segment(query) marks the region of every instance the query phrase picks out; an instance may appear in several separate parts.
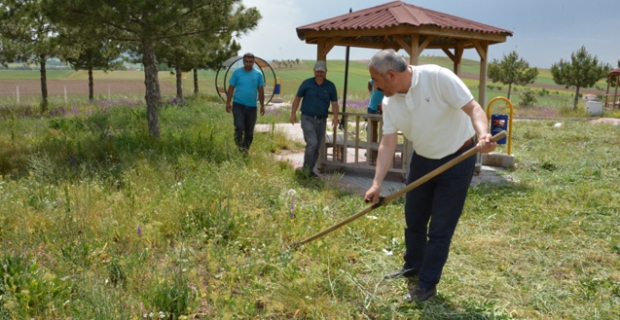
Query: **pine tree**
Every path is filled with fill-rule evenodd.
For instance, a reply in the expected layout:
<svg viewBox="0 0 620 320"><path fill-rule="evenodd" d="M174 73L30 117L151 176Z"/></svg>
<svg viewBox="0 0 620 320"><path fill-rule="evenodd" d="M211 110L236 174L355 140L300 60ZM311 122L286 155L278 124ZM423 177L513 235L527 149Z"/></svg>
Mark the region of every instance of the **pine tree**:
<svg viewBox="0 0 620 320"><path fill-rule="evenodd" d="M56 22L72 26L105 26L111 28L108 39L127 42L131 51L141 57L144 68L148 125L150 135L154 138L159 138L160 134L158 114L158 109L161 104L161 94L158 79L157 58L155 52L157 44L166 41L177 44L190 37L202 36L209 37L220 34L237 36L255 28L261 16L256 8L247 8L238 0L159 0L155 2L140 0L42 0L45 4L44 8L49 16Z"/></svg>
<svg viewBox="0 0 620 320"><path fill-rule="evenodd" d="M562 58L559 63L554 63L551 68L553 79L558 85L563 85L567 88L572 87L576 88L573 107L576 107L579 99L579 89L583 87L587 88L593 86L597 81L606 77L608 72L612 67L599 61L597 56L592 57L586 50L584 45L578 51L571 54L571 61L564 61Z"/></svg>
<svg viewBox="0 0 620 320"><path fill-rule="evenodd" d="M42 94L41 111L42 113L46 111L48 106L48 96L46 72L46 60L57 56L58 50L57 28L40 9L43 0L3 0L0 6L0 34L3 39L3 51L6 50L11 57L11 61L20 61L39 65L41 78L41 90Z"/></svg>
<svg viewBox="0 0 620 320"><path fill-rule="evenodd" d="M538 74L538 71L536 67L530 68L528 63L524 60L520 59L516 51L512 51L508 55L504 55L501 62L496 59L489 65L488 76L494 82L500 82L508 86L507 98L510 99L512 85L525 85L533 83Z"/></svg>

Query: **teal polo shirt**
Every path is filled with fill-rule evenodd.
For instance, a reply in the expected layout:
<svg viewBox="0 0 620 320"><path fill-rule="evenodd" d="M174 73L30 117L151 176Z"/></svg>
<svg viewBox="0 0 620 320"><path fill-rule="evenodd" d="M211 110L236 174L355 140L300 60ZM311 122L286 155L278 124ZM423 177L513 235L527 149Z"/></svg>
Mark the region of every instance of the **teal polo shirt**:
<svg viewBox="0 0 620 320"><path fill-rule="evenodd" d="M250 72L242 68L239 68L234 71L229 81L229 84L235 87L233 102L238 103L247 107L257 107L257 102L258 88L265 85L262 73L258 70L253 68Z"/></svg>
<svg viewBox="0 0 620 320"><path fill-rule="evenodd" d="M328 117L328 110L332 102L336 102L338 100L336 87L330 80L325 79L321 85L317 85L315 78L311 78L302 82L298 90L297 95L298 97L303 98L301 108L301 113L311 116L321 116Z"/></svg>

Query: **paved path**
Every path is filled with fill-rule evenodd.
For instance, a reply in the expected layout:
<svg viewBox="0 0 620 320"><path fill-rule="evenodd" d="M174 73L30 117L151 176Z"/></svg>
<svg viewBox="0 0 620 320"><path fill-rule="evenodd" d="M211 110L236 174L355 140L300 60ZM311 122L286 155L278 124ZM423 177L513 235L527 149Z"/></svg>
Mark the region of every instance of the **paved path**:
<svg viewBox="0 0 620 320"><path fill-rule="evenodd" d="M363 195L366 190L370 188L374 175L374 171L365 169L347 169L340 172L330 172L319 175L323 181L337 183L339 187L354 193ZM498 168L486 166L482 166L481 173L473 177L471 186L484 182L494 183L511 182L512 180L509 175L500 175L497 171L504 171L503 168ZM406 186L400 174L396 174L390 173L384 180L382 187L382 194L386 196ZM294 125L288 124L275 124L275 130L284 132L292 140L304 143L303 134L300 124L298 123ZM274 155L277 160L289 161L297 170L303 166L303 151L299 153L293 153ZM257 124L255 128L256 132L267 132L272 130L272 125L262 124ZM351 147L348 152L352 152Z"/></svg>

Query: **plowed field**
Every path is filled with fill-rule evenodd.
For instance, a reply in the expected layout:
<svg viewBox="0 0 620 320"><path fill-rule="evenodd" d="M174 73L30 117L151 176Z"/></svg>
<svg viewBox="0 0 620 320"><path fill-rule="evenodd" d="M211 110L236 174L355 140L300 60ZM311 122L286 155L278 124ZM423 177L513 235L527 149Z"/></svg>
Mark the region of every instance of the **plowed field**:
<svg viewBox="0 0 620 320"><path fill-rule="evenodd" d="M143 80L98 80L94 82L94 95L121 94L141 94L145 93L145 86ZM19 96L24 96L41 95L41 87L40 80L0 80L0 96L16 96L17 88L19 88ZM64 95L66 90L67 95L88 95L88 81L84 80L47 80L48 96L59 95ZM160 88L162 93L172 93L176 92L175 87L169 83L164 81L160 81Z"/></svg>

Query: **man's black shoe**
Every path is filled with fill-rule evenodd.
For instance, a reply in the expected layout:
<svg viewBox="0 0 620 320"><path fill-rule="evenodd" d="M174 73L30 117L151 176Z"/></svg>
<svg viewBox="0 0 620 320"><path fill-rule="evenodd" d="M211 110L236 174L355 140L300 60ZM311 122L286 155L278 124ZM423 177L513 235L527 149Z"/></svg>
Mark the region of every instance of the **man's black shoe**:
<svg viewBox="0 0 620 320"><path fill-rule="evenodd" d="M384 277L386 279L393 279L402 277L403 278L412 278L417 276L415 275L417 274L413 273L413 269L406 269L402 268L389 274Z"/></svg>
<svg viewBox="0 0 620 320"><path fill-rule="evenodd" d="M437 291L436 288L428 289L418 286L417 286L407 294L404 298L409 302L423 302L427 301L431 299L437 295Z"/></svg>

